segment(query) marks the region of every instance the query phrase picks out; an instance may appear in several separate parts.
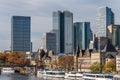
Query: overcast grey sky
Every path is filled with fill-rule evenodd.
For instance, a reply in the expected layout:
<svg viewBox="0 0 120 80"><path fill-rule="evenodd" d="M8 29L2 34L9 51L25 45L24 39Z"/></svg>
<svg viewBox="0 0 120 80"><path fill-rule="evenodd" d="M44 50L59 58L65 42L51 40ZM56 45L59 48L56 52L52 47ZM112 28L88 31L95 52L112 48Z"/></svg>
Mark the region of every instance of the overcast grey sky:
<svg viewBox="0 0 120 80"><path fill-rule="evenodd" d="M11 38L11 16L15 15L26 16L31 16L31 36L31 40L33 43L33 50L36 51L41 45L41 37L43 32L49 32L52 28L52 13L53 11L62 10L67 10L73 13L74 17L74 22L83 21L87 21L91 22L91 27L93 31L95 29L94 22L96 18L98 10L99 7L106 6L110 7L115 14L115 22L116 24L120 24L119 19L120 21L120 0L0 0L0 50L10 50Z"/></svg>

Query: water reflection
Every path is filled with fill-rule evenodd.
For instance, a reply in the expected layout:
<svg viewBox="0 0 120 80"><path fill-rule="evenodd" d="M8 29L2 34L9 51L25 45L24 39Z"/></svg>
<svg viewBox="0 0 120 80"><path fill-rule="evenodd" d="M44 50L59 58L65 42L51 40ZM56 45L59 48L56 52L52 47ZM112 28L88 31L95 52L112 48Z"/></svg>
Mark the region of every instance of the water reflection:
<svg viewBox="0 0 120 80"><path fill-rule="evenodd" d="M39 76L39 78L35 76L28 76L16 74L1 74L0 76L0 80L65 80L62 78L49 78L51 77L47 78L49 77L40 78Z"/></svg>

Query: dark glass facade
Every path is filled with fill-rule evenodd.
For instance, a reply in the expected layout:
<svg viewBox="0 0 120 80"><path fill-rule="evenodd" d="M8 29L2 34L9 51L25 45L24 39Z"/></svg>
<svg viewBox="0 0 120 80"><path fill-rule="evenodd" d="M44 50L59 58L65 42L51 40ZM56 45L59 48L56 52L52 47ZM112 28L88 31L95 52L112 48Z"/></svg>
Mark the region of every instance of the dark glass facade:
<svg viewBox="0 0 120 80"><path fill-rule="evenodd" d="M31 28L30 30L31 22L31 18L30 17L22 16L12 16L11 23L11 51L17 51L24 52L31 51L30 48L31 50L30 46L31 47L30 43L31 45Z"/></svg>
<svg viewBox="0 0 120 80"><path fill-rule="evenodd" d="M55 54L56 52L56 34L55 33L47 32L48 33L44 33L42 39L42 48L45 50L49 50L47 51L52 50Z"/></svg>
<svg viewBox="0 0 120 80"><path fill-rule="evenodd" d="M90 23L91 22L78 22L74 23L74 50L77 50L79 46L79 49L83 50L87 50L85 49L89 48L90 40L92 36L91 34Z"/></svg>
<svg viewBox="0 0 120 80"><path fill-rule="evenodd" d="M57 11L53 12L53 31L56 35L56 53L64 53L64 19L63 18L64 16L61 11Z"/></svg>
<svg viewBox="0 0 120 80"><path fill-rule="evenodd" d="M120 46L120 25L112 25L112 42L113 46Z"/></svg>
<svg viewBox="0 0 120 80"><path fill-rule="evenodd" d="M60 11L57 11L53 12L53 32L56 33L56 48L57 46L56 51L58 53L72 53L73 51L73 14L71 12L67 11L62 11L64 12Z"/></svg>

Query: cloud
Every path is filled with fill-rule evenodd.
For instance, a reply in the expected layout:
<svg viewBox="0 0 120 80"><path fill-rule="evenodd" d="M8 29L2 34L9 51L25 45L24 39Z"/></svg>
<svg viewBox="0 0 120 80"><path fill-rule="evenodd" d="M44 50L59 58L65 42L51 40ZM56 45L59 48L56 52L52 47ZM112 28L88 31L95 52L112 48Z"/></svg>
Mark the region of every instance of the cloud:
<svg viewBox="0 0 120 80"><path fill-rule="evenodd" d="M74 22L79 21L88 21L92 22L91 24L94 24L94 20L95 21L98 9L98 7L103 6L107 6L111 7L114 12L115 12L116 17L116 21L119 25L119 16L120 16L119 6L120 0L85 0L0 0L0 35L0 50L5 49L9 49L10 44L11 30L11 16L16 15L32 16L31 17L31 21L32 23L31 28L32 36L31 40L33 41L34 49L32 50L36 51L40 46L41 38L43 32L49 32L52 28L52 13L53 11L62 10L68 10L72 12L73 12L74 16ZM91 26L94 27L93 25Z"/></svg>

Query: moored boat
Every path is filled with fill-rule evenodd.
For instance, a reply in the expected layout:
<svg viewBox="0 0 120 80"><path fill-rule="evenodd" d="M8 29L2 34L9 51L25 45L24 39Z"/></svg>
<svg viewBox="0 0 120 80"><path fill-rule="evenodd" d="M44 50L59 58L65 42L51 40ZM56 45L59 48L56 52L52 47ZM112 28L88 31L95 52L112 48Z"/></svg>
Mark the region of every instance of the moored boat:
<svg viewBox="0 0 120 80"><path fill-rule="evenodd" d="M37 77L45 77L46 76L46 72L50 70L46 69L38 69L37 73Z"/></svg>
<svg viewBox="0 0 120 80"><path fill-rule="evenodd" d="M50 70L52 71L47 71L46 74L47 77L53 77L60 78L64 78L65 74L65 72L60 70Z"/></svg>
<svg viewBox="0 0 120 80"><path fill-rule="evenodd" d="M83 75L82 73L70 72L69 73L65 73L65 77L63 78L68 79L73 79L77 80L82 79Z"/></svg>
<svg viewBox="0 0 120 80"><path fill-rule="evenodd" d="M37 76L40 77L53 77L60 78L64 78L65 74L65 72L60 70L50 70L44 69L46 70L38 70L37 72Z"/></svg>
<svg viewBox="0 0 120 80"><path fill-rule="evenodd" d="M14 73L15 72L14 68L8 67L4 67L2 68L1 69L1 73Z"/></svg>
<svg viewBox="0 0 120 80"><path fill-rule="evenodd" d="M113 80L120 80L120 75L116 74L113 76Z"/></svg>
<svg viewBox="0 0 120 80"><path fill-rule="evenodd" d="M83 79L86 80L113 80L113 75L112 74L108 74L98 73L84 73L83 75Z"/></svg>

